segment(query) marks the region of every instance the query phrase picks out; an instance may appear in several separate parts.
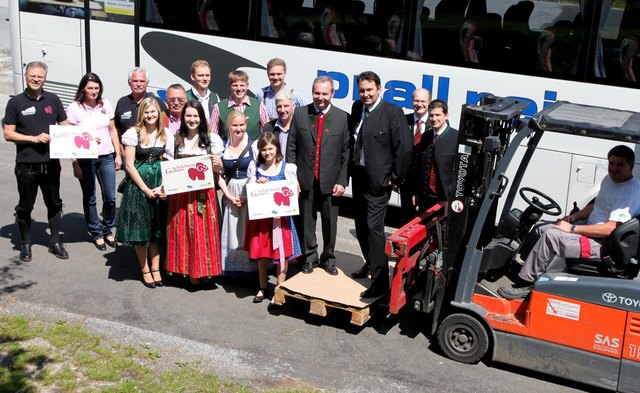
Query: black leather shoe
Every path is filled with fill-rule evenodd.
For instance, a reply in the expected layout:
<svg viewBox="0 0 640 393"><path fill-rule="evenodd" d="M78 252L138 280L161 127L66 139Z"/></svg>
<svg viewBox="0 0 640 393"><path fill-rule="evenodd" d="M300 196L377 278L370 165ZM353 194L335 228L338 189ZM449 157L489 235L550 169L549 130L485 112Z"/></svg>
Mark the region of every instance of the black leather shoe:
<svg viewBox="0 0 640 393"><path fill-rule="evenodd" d="M315 266L314 264L310 263L304 263L304 264L301 271L306 274L312 273Z"/></svg>
<svg viewBox="0 0 640 393"><path fill-rule="evenodd" d="M56 242L58 243L51 243L49 247L48 251L60 259L68 259L69 257L64 245L60 242Z"/></svg>
<svg viewBox="0 0 640 393"><path fill-rule="evenodd" d="M150 282L145 281L145 275L149 275L152 276L152 274L149 270L148 272L142 272L142 278L141 280L144 286L150 289L152 289L156 288L156 284L154 281Z"/></svg>
<svg viewBox="0 0 640 393"><path fill-rule="evenodd" d="M324 267L325 270L328 274L333 275L338 275L338 270L335 264L325 264Z"/></svg>
<svg viewBox="0 0 640 393"><path fill-rule="evenodd" d="M369 265L365 264L362 268L352 273L351 276L353 278L364 278L368 277L370 273L370 269Z"/></svg>
<svg viewBox="0 0 640 393"><path fill-rule="evenodd" d="M116 239L111 240L107 237L105 237L104 240L106 245L112 248L117 248L118 244Z"/></svg>
<svg viewBox="0 0 640 393"><path fill-rule="evenodd" d="M153 273L160 273L160 270L151 270L152 277L157 287L163 287L164 285L162 279L158 280L155 280L155 278L153 278Z"/></svg>
<svg viewBox="0 0 640 393"><path fill-rule="evenodd" d="M20 252L19 259L24 262L28 262L32 260L32 257L31 244L27 243L23 243L20 247Z"/></svg>
<svg viewBox="0 0 640 393"><path fill-rule="evenodd" d="M254 303L260 303L264 300L267 295L267 288L261 288L260 287L259 292L262 292L262 294L258 294L254 297L253 302Z"/></svg>
<svg viewBox="0 0 640 393"><path fill-rule="evenodd" d="M374 298L386 295L386 291L380 289L374 286L371 286L371 287L364 291L360 294L361 298Z"/></svg>
<svg viewBox="0 0 640 393"><path fill-rule="evenodd" d="M93 242L94 246L99 250L102 251L106 251L107 247L103 239L103 243L99 244L97 241L97 239L94 239Z"/></svg>

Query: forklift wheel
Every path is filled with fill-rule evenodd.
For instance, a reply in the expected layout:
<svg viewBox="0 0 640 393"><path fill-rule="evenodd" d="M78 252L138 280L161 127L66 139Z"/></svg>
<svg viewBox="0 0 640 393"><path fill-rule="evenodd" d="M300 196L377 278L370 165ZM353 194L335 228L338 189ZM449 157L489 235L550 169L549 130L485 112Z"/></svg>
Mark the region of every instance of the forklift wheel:
<svg viewBox="0 0 640 393"><path fill-rule="evenodd" d="M438 341L440 347L447 357L459 362L469 364L476 363L482 359L488 349L489 344L489 340L487 332L481 323L476 319L466 314L452 314L443 320L438 331Z"/></svg>

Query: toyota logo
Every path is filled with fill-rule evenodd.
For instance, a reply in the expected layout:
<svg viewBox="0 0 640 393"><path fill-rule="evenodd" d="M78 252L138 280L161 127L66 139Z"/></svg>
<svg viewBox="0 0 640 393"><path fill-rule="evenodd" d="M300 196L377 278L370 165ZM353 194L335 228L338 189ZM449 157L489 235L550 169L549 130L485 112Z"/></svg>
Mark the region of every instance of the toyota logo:
<svg viewBox="0 0 640 393"><path fill-rule="evenodd" d="M618 297L614 294L610 293L604 293L602 296L603 300L608 303L613 303L617 302Z"/></svg>

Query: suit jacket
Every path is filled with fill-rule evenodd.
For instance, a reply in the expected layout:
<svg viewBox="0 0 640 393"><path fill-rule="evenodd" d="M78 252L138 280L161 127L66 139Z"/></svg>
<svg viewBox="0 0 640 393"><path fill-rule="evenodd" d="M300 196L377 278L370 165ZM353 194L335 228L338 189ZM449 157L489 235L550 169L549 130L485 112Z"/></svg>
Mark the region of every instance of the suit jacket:
<svg viewBox="0 0 640 393"><path fill-rule="evenodd" d="M384 100L364 119L360 130L365 159L365 165L370 191L375 194L384 193L390 181L395 185L400 186L409 169L412 149L412 138L409 134L407 120L401 108ZM362 117L365 105L359 100L354 102L352 106L350 126L352 137L351 144L356 143L355 130Z"/></svg>
<svg viewBox="0 0 640 393"><path fill-rule="evenodd" d="M454 184L454 168L457 155L458 137L458 131L448 125L446 130L442 133L435 144L434 161L436 172L436 178L439 183L439 193L438 197L443 200L448 200L453 190ZM418 148L417 157L416 174L412 177L416 180L415 187L415 195L422 195L425 184L429 182L430 157L433 144L434 133L432 129L428 129L423 133Z"/></svg>
<svg viewBox="0 0 640 393"><path fill-rule="evenodd" d="M262 132L270 132L274 133L275 136L279 136L280 130L280 129L275 127L276 125L277 119L273 119L266 123L265 125ZM284 146L280 146L283 151L288 147Z"/></svg>
<svg viewBox="0 0 640 393"><path fill-rule="evenodd" d="M348 114L332 104L324 119L324 130L321 139L319 177L320 192L324 194L332 194L335 183L346 187L348 183L349 139ZM296 163L299 184L302 190L311 190L314 184L315 158L317 138L317 126L316 111L313 103L296 109L289 131L286 156L287 162Z"/></svg>

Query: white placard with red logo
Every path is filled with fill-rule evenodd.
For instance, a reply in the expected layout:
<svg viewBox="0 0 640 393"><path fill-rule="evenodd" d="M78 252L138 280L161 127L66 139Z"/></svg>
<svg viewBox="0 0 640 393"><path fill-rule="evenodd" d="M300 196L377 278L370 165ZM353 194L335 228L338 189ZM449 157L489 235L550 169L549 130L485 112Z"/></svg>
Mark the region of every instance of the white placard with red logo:
<svg viewBox="0 0 640 393"><path fill-rule="evenodd" d="M211 188L215 186L212 168L211 158L207 155L203 155L161 162L162 178L165 193L169 195L198 190Z"/></svg>
<svg viewBox="0 0 640 393"><path fill-rule="evenodd" d="M50 158L57 159L93 159L98 157L98 143L96 139L98 131L94 128L90 128L79 126L65 126L51 125L49 129L49 134L51 138L49 149L50 154Z"/></svg>
<svg viewBox="0 0 640 393"><path fill-rule="evenodd" d="M278 181L272 181L264 183L255 183L247 184L247 198L249 217L250 220L277 217L299 215L297 184L296 180L280 180Z"/></svg>

